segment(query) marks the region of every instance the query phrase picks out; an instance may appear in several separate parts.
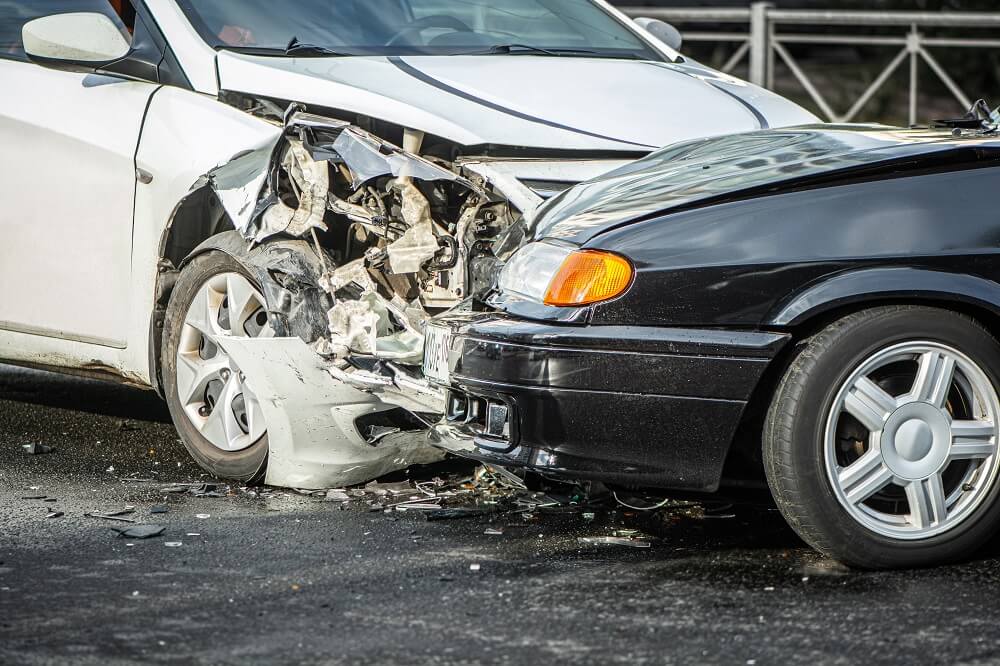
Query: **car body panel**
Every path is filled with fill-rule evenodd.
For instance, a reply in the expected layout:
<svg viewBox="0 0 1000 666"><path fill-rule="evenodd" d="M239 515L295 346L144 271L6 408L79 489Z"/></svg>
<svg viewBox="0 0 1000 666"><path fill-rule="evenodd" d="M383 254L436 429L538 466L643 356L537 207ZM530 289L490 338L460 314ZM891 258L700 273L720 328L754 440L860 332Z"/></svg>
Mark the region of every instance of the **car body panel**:
<svg viewBox="0 0 1000 666"><path fill-rule="evenodd" d="M554 150L645 152L691 136L707 136L759 129L762 123L748 108L756 89L729 77L695 75L696 70L668 63L571 57L507 56L438 56L295 58L255 56L224 51L217 56L221 89L281 99L298 99L306 103L359 114L417 129L468 146L490 144ZM777 123L800 124L815 121L814 116L783 99L773 111L787 110Z"/></svg>
<svg viewBox="0 0 1000 666"><path fill-rule="evenodd" d="M431 442L450 452L487 462L524 467L547 474L650 487L709 492L718 489L729 446L746 405L768 365L790 339L787 335L760 332L599 326L549 326L492 313L453 313L434 322L451 330L449 411L431 432ZM490 406L503 406L509 424L506 435L496 436L482 414L491 413Z"/></svg>
<svg viewBox="0 0 1000 666"><path fill-rule="evenodd" d="M816 284L862 268L910 267L933 271L968 273L994 282L1000 275L1000 236L995 203L985 195L999 179L996 167L907 176L777 194L678 213L619 228L594 240L594 244L621 252L635 261L639 271L633 289L619 300L594 307L592 323L664 325L714 325L757 326L777 324L791 287L815 292Z"/></svg>
<svg viewBox="0 0 1000 666"><path fill-rule="evenodd" d="M799 127L778 131L752 132L722 137L697 139L676 144L582 185L552 201L538 217L532 230L534 239L555 238L580 244L612 228L645 218L728 198L763 187L793 183L808 179L900 161L934 152L954 150L955 146L947 142L948 134L857 125Z"/></svg>
<svg viewBox="0 0 1000 666"><path fill-rule="evenodd" d="M17 193L22 205L7 199L8 210L0 219L0 232L4 237L4 258L0 265L0 284L15 285L0 302L0 328L43 336L69 339L95 345L123 348L129 343L127 321L133 305L129 294L130 264L122 259L131 253L135 180L134 157L147 104L158 85L93 75L49 70L0 59L0 76L4 83L4 102L0 109L0 138L5 154L0 173L6 191Z"/></svg>

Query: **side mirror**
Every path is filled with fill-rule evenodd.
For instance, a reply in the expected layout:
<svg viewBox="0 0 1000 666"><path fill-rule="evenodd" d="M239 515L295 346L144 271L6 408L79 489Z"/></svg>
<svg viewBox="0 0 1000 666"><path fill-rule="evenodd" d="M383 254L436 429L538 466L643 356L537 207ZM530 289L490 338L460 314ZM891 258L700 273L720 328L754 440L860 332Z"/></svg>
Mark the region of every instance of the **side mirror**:
<svg viewBox="0 0 1000 666"><path fill-rule="evenodd" d="M679 30L672 25L664 21L658 19L646 17L635 18L635 23L651 34L658 40L666 45L675 51L680 51L683 42L683 38Z"/></svg>
<svg viewBox="0 0 1000 666"><path fill-rule="evenodd" d="M115 23L106 15L94 12L79 12L44 16L25 23L22 29L22 39L25 52L30 60L49 67L77 71L93 71L127 56L131 49L129 41Z"/></svg>

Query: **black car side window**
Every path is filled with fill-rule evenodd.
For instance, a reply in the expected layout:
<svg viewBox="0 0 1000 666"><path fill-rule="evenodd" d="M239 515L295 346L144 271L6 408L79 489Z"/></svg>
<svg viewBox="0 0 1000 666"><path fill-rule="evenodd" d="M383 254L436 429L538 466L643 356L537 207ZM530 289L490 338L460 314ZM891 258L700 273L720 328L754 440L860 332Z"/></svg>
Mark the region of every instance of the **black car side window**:
<svg viewBox="0 0 1000 666"><path fill-rule="evenodd" d="M114 21L126 35L130 33L109 0L0 0L0 59L26 60L22 42L22 27L27 22L46 15L75 12L98 12L106 15Z"/></svg>

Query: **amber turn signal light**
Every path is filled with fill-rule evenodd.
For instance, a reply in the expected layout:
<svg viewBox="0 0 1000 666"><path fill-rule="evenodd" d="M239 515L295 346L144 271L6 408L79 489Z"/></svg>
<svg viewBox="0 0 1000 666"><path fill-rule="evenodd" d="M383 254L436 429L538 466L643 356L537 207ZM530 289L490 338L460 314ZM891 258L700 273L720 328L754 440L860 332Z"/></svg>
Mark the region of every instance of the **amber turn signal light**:
<svg viewBox="0 0 1000 666"><path fill-rule="evenodd" d="M596 250L581 250L572 253L564 261L550 283L544 300L545 304L553 306L582 306L614 298L625 292L634 280L634 270L632 264L622 256L608 252Z"/></svg>

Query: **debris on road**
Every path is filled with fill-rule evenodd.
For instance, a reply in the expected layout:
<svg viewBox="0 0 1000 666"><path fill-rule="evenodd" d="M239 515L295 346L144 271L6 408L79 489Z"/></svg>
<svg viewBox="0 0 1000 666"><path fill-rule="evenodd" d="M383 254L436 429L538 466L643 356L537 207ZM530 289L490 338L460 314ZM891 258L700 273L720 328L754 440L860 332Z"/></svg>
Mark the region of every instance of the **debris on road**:
<svg viewBox="0 0 1000 666"><path fill-rule="evenodd" d="M22 445L22 449L29 455L40 455L54 453L56 449L50 446L38 443L33 443Z"/></svg>
<svg viewBox="0 0 1000 666"><path fill-rule="evenodd" d="M165 547L172 548L182 547L184 543L180 542L165 542Z"/></svg>
<svg viewBox="0 0 1000 666"><path fill-rule="evenodd" d="M599 536L595 537L581 537L577 539L581 543L588 544L611 545L626 546L636 548L651 548L651 542L645 539L633 536Z"/></svg>
<svg viewBox="0 0 1000 666"><path fill-rule="evenodd" d="M135 513L135 507L127 507L119 511L111 512L89 512L83 515L87 517L114 521L134 523L138 521L134 519L123 517Z"/></svg>
<svg viewBox="0 0 1000 666"><path fill-rule="evenodd" d="M351 498L343 489L332 489L325 492L324 500L328 502L338 502L349 501Z"/></svg>
<svg viewBox="0 0 1000 666"><path fill-rule="evenodd" d="M60 511L51 511L47 514L46 518L50 518L50 519L63 517L64 516L64 512Z"/></svg>
<svg viewBox="0 0 1000 666"><path fill-rule="evenodd" d="M121 537L133 539L147 539L160 536L164 533L166 528L162 526L153 524L144 524L126 528L110 528L114 531Z"/></svg>
<svg viewBox="0 0 1000 666"><path fill-rule="evenodd" d="M166 505L155 505L150 508L150 514L163 514L169 512L169 507Z"/></svg>

